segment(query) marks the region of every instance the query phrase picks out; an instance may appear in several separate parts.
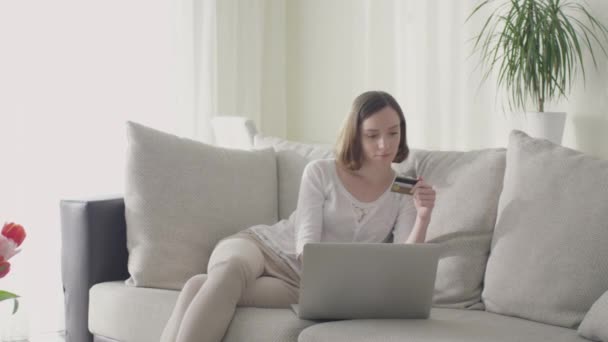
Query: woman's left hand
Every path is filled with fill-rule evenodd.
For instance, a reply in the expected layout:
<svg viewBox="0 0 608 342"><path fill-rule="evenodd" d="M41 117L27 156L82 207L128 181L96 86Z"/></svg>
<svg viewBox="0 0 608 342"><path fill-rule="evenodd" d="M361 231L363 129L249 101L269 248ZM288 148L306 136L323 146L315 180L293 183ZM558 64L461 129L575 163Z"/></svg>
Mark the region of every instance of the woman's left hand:
<svg viewBox="0 0 608 342"><path fill-rule="evenodd" d="M418 181L414 187L414 191L413 195L414 199L414 203L417 213L418 218L426 221L430 220L431 214L434 207L436 195L435 191L432 186L428 184L420 176Z"/></svg>

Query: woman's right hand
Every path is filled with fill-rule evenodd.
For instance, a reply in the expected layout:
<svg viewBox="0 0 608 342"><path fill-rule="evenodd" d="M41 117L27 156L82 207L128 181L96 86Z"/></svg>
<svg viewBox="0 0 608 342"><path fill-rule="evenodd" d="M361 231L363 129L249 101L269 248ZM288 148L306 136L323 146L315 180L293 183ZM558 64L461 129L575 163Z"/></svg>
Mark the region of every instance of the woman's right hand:
<svg viewBox="0 0 608 342"><path fill-rule="evenodd" d="M418 219L426 222L430 221L431 214L434 207L436 195L435 191L432 186L425 182L421 176L418 181L414 187L414 194L413 194L415 209L416 207Z"/></svg>

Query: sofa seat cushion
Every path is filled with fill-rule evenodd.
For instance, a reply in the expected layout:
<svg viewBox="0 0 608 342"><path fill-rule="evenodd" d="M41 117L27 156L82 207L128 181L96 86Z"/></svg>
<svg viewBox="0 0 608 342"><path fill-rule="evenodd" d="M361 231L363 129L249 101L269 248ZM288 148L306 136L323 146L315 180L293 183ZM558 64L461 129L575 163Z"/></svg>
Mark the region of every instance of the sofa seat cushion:
<svg viewBox="0 0 608 342"><path fill-rule="evenodd" d="M307 320L301 320L295 315L291 309L253 308L255 307L239 307L222 342L297 342L300 334L303 330L317 323L316 322Z"/></svg>
<svg viewBox="0 0 608 342"><path fill-rule="evenodd" d="M562 342L582 342L586 340L578 336L576 330L544 324L482 311L454 309L433 308L429 320L355 320L321 323L306 329L300 335L298 342L319 342L323 341L342 342L373 342L377 341L422 342L502 342L524 341L529 342L541 341Z"/></svg>
<svg viewBox="0 0 608 342"><path fill-rule="evenodd" d="M149 288L143 288L128 286L122 280L97 284L89 290L89 329L91 333L120 341L138 342L151 341L158 341L165 325L169 318L180 291Z"/></svg>
<svg viewBox="0 0 608 342"><path fill-rule="evenodd" d="M142 342L159 341L163 329L172 311L180 291L135 287L126 285L121 281L96 284L90 289L89 320L89 330L96 335L123 342ZM290 309L272 309L239 307L223 341L228 342L240 342L244 341L257 342L295 342L300 332L307 327L315 323L311 321L299 320Z"/></svg>

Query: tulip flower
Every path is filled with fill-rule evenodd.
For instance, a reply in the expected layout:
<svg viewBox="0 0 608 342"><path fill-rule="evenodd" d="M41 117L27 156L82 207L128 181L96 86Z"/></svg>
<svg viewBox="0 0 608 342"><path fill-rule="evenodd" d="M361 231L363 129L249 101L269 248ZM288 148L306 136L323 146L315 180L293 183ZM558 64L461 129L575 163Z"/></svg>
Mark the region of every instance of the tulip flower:
<svg viewBox="0 0 608 342"><path fill-rule="evenodd" d="M23 243L26 236L25 230L24 230L23 226L10 222L12 223L5 223L2 229L1 234L7 238L14 241L18 247Z"/></svg>
<svg viewBox="0 0 608 342"><path fill-rule="evenodd" d="M10 222L12 223L5 223L0 233L0 278L4 277L10 272L11 264L7 261L21 250L17 249L23 242L26 236L23 226ZM1 290L0 291L0 301L11 299L14 299L13 313L17 312L18 306L17 295L13 293Z"/></svg>
<svg viewBox="0 0 608 342"><path fill-rule="evenodd" d="M0 256L0 278L1 278L7 275L10 270L10 264L8 261L4 260L4 257Z"/></svg>

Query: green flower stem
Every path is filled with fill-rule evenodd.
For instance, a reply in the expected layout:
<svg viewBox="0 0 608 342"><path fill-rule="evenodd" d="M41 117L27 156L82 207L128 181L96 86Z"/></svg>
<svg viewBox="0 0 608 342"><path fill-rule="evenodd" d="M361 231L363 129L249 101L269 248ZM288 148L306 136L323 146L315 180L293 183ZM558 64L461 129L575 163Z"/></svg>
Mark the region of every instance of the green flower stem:
<svg viewBox="0 0 608 342"><path fill-rule="evenodd" d="M14 301L13 309L12 314L15 314L17 311L19 307L19 304L17 299L19 296L13 293L6 291L0 290L0 302L6 300L13 299Z"/></svg>

